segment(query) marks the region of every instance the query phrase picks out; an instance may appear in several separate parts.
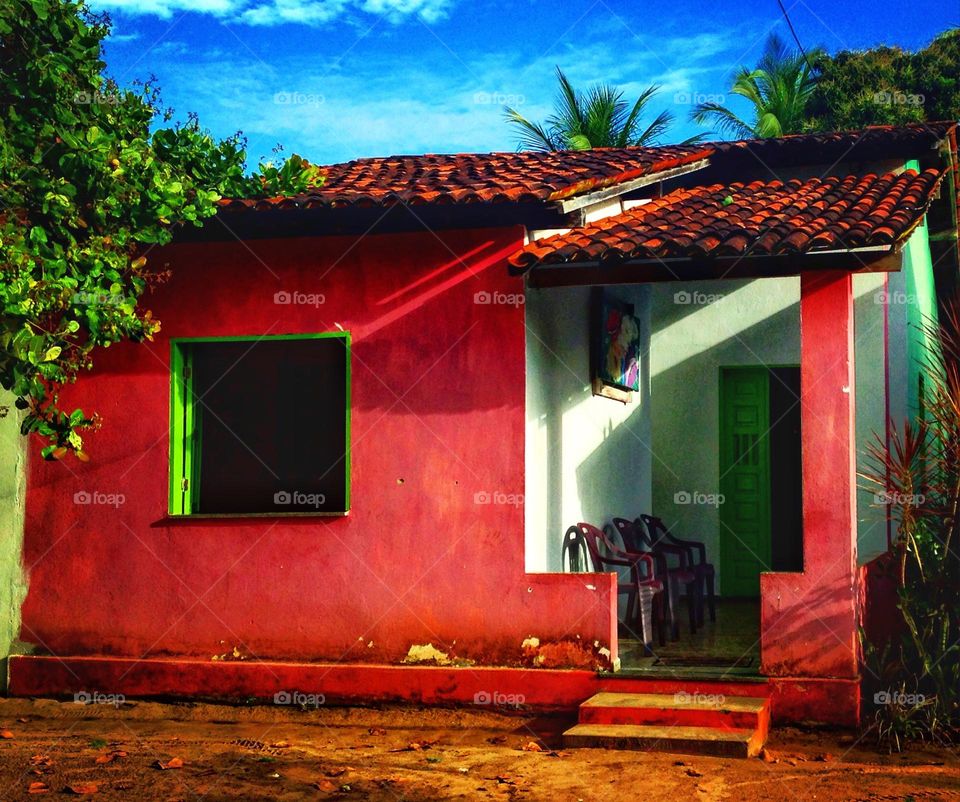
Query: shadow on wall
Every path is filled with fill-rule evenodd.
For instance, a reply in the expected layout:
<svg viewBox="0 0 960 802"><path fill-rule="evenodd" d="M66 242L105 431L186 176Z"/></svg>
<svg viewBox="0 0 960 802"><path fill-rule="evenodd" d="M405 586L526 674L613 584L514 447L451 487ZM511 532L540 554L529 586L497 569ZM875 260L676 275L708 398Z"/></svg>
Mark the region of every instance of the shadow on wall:
<svg viewBox="0 0 960 802"><path fill-rule="evenodd" d="M705 541L709 553L719 560L719 507L675 502L679 494L720 494L719 440L720 368L724 366L799 365L799 280L775 290L772 279L747 282L720 282L684 285L664 285L654 290L651 317L653 332L651 394L651 414L654 452L652 486L653 505L658 515L679 535ZM858 461L863 465L863 448L883 427L883 317L876 314L878 286L868 284L872 277L864 277L855 298L857 385L857 433ZM861 563L886 547L886 522L881 509L870 505L872 493L858 491L858 550L862 552ZM696 302L726 304L739 292L742 297L724 313L721 305L701 320L691 318L691 306L703 310ZM771 314L756 319L759 304L750 303L761 287L768 288ZM721 590L723 566L717 566ZM679 303L674 297L679 293L686 295ZM775 308L779 291L781 308ZM740 324L745 329L731 335ZM793 293L797 300L791 301L787 293Z"/></svg>
<svg viewBox="0 0 960 802"><path fill-rule="evenodd" d="M527 566L531 571L562 571L561 541L567 527L582 519L600 526L616 515L631 516L650 511L661 516L678 535L705 541L714 563L719 563L719 508L675 503L675 493L719 493L719 378L721 365L799 365L799 279L608 287L612 294L634 302L642 324L642 390L635 403L625 407L611 400L591 397L589 368L589 287L528 292L527 491ZM856 298L856 318L871 325L861 326L857 342L858 441L864 443L882 424L882 324L882 316L872 320L877 288L862 282ZM867 540L885 540L885 524L861 497L861 550ZM731 308L715 307L712 323L702 321L703 304L740 293Z"/></svg>
<svg viewBox="0 0 960 802"><path fill-rule="evenodd" d="M759 282L718 282L660 288L654 294L652 321L654 333L651 358L653 363L652 400L653 447L656 456L653 469L653 503L657 514L676 535L703 541L717 569L721 591L723 567L720 563L720 507L711 501L721 494L719 447L720 368L726 366L788 365L799 363L799 303L789 301L791 292L799 299L799 282L786 281L776 288L777 301L768 293L765 305L751 302L761 288ZM700 313L692 316L691 306Z"/></svg>
<svg viewBox="0 0 960 802"><path fill-rule="evenodd" d="M649 507L650 468L649 423L649 288L645 287L609 287L610 294L634 304L641 335L641 389L629 404L592 395L590 368L590 288L583 287L533 291L528 292L527 484L526 525L528 571L563 571L561 541L566 528L580 520L602 525L616 515L638 514Z"/></svg>

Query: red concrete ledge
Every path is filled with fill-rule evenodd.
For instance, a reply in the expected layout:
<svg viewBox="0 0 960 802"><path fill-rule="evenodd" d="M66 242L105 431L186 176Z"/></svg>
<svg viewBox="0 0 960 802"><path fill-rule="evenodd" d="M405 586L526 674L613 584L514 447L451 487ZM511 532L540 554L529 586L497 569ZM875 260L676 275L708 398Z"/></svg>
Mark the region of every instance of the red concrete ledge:
<svg viewBox="0 0 960 802"><path fill-rule="evenodd" d="M8 669L8 693L13 696L73 697L76 693L121 695L131 698L201 698L217 700L257 699L272 702L282 692L322 696L324 703L403 702L429 704L491 704L509 708L518 704L537 710L574 711L583 701L601 690L626 692L710 694L771 697L774 721L815 721L844 725L856 724L860 685L854 680L781 680L761 682L655 679L601 676L591 671L498 667L451 667L279 662L220 662L186 659L137 659L114 657L61 657L24 655L10 657Z"/></svg>

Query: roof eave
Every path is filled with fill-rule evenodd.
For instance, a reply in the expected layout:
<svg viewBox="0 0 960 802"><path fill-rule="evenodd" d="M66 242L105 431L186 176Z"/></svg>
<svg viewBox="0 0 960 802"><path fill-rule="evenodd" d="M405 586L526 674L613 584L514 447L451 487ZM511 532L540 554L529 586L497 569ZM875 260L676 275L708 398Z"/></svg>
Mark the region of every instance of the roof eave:
<svg viewBox="0 0 960 802"><path fill-rule="evenodd" d="M556 202L561 212L565 214L624 195L637 189L701 170L708 166L710 162L709 157L705 157L697 161L666 170L648 174L631 180L611 185L597 191L584 193Z"/></svg>
<svg viewBox="0 0 960 802"><path fill-rule="evenodd" d="M802 273L835 270L857 273L874 273L895 272L901 269L902 242L887 246L873 246L844 250L771 255L751 255L731 257L684 257L633 259L614 262L582 261L552 264L540 264L526 270L512 268L513 272L527 275L528 286L540 288L568 286L630 284L797 276Z"/></svg>

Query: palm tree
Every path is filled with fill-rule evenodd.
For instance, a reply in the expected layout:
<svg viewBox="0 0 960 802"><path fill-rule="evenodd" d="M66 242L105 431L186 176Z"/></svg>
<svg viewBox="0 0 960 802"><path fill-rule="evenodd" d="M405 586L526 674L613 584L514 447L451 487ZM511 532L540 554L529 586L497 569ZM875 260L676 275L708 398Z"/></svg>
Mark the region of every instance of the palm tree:
<svg viewBox="0 0 960 802"><path fill-rule="evenodd" d="M504 111L508 122L518 127L520 135L519 149L544 151L581 150L603 147L619 148L656 144L672 123L673 116L664 110L645 128L641 130L641 118L649 102L659 87L651 86L644 90L632 106L625 100L622 91L606 84L597 84L584 93L576 91L558 66L556 70L560 89L553 114L543 123L532 122L520 114L516 109L508 107Z"/></svg>
<svg viewBox="0 0 960 802"><path fill-rule="evenodd" d="M775 137L804 131L807 120L806 109L819 75L813 66L821 56L819 49L809 55L790 50L776 34L771 34L767 41L764 52L755 69L740 67L729 93L746 98L753 105L752 122L747 122L726 106L719 103L700 103L693 110L690 117L699 124L713 124L719 132L741 138L758 138Z"/></svg>

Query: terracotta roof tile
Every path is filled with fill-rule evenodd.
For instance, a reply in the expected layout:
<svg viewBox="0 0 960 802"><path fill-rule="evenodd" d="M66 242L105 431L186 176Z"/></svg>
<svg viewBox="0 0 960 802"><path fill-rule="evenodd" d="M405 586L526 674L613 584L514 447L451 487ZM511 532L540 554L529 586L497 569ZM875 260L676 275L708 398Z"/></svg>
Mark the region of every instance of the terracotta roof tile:
<svg viewBox="0 0 960 802"><path fill-rule="evenodd" d="M254 200L226 200L221 203L226 209L304 208L358 206L385 206L400 202L411 204L455 204L553 201L679 167L707 158L713 148L692 145L649 148L604 149L544 153L530 152L403 156L360 159L327 167L327 179L322 187L312 193L291 197Z"/></svg>
<svg viewBox="0 0 960 802"><path fill-rule="evenodd" d="M896 174L837 177L713 185L679 189L623 213L596 221L588 226L535 241L509 259L512 267L524 270L541 263L602 262L671 257L725 257L745 254L774 255L891 244L905 238L921 219L942 176L941 171L929 170L919 174L911 170Z"/></svg>
<svg viewBox="0 0 960 802"><path fill-rule="evenodd" d="M833 164L840 162L881 160L923 156L924 152L936 148L957 127L955 122L930 122L901 126L873 126L857 131L829 132L791 135L773 138L702 143L716 150L710 162L735 168L741 166L755 168L762 165L772 168L816 163Z"/></svg>

